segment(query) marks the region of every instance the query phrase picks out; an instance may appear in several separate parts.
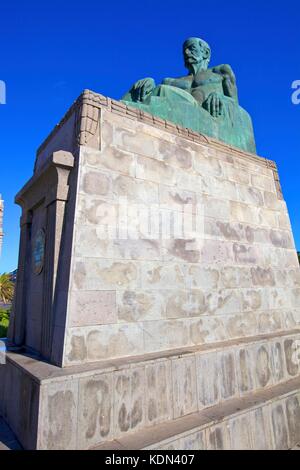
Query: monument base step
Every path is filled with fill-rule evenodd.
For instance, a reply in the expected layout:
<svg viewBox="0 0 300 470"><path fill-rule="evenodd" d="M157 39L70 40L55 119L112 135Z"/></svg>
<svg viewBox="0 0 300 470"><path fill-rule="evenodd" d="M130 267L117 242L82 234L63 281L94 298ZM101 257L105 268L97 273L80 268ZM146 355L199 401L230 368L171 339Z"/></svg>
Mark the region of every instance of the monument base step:
<svg viewBox="0 0 300 470"><path fill-rule="evenodd" d="M230 400L226 402L187 416L127 435L95 447L93 450L203 450L286 450L290 449L299 450L300 434L300 377L263 391Z"/></svg>
<svg viewBox="0 0 300 470"><path fill-rule="evenodd" d="M62 368L52 365L23 351L7 352L5 365L0 367L0 414L9 425L24 449L91 449L102 445L138 448L173 446L177 448L202 448L258 448L263 445L268 448L291 448L300 441L299 423L300 419L300 363L298 355L300 340L299 329L284 332L238 339L197 347L153 353L137 357L127 357L113 360ZM251 435L244 435L245 430L251 430Z"/></svg>

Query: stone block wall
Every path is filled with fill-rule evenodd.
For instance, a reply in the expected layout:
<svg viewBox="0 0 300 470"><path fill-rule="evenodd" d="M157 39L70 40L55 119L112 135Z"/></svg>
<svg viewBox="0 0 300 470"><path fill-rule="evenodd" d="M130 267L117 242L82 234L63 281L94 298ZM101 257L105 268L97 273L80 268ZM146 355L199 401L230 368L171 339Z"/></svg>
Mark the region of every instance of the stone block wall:
<svg viewBox="0 0 300 470"><path fill-rule="evenodd" d="M80 363L186 347L285 330L300 325L300 273L288 213L280 189L275 165L269 160L234 150L225 145L210 141L195 142L178 133L130 118L124 114L101 108L100 136L96 144L80 146L78 179L66 338L64 354L64 365ZM139 204L151 207L158 205L167 213L198 211L202 218L198 239L160 238L117 239L103 238L103 227L112 224L112 213L120 207L120 202L125 196L130 204ZM128 221L129 227L137 227L137 221L134 214Z"/></svg>
<svg viewBox="0 0 300 470"><path fill-rule="evenodd" d="M249 411L237 413L228 419L227 417L222 423L211 426L200 426L192 432L188 431L178 436L164 440L158 444L146 447L145 450L232 450L284 450L293 448L298 442L300 430L299 422L300 412L300 393L292 393L266 404L261 407L255 407Z"/></svg>

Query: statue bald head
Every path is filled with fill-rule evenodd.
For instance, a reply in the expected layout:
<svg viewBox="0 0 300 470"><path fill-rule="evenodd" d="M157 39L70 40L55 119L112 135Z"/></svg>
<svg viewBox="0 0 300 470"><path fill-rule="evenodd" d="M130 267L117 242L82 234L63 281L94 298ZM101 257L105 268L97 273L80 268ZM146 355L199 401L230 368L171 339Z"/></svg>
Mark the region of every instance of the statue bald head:
<svg viewBox="0 0 300 470"><path fill-rule="evenodd" d="M183 45L183 50L185 67L191 72L194 73L199 70L202 69L206 70L208 66L210 60L211 54L211 50L209 45L204 40L195 37L191 37L186 40Z"/></svg>

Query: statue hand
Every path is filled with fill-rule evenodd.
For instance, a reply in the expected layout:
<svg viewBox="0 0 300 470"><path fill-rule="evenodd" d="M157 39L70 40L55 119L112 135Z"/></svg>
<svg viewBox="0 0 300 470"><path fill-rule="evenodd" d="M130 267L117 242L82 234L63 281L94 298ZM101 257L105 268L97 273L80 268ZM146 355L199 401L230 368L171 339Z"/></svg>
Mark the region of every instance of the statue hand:
<svg viewBox="0 0 300 470"><path fill-rule="evenodd" d="M204 102L203 104L203 108L207 110L213 117L218 117L224 114L224 106L221 97L218 93L214 92L213 91Z"/></svg>
<svg viewBox="0 0 300 470"><path fill-rule="evenodd" d="M131 95L133 101L138 102L145 102L152 92L155 87L155 83L153 79L151 78L146 78L144 79L138 80L132 87L130 91Z"/></svg>

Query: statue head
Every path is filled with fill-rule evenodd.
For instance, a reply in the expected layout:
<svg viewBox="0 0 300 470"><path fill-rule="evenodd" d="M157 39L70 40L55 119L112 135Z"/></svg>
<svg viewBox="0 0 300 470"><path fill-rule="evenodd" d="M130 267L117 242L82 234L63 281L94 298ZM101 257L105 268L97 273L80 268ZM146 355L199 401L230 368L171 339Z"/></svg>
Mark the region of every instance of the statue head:
<svg viewBox="0 0 300 470"><path fill-rule="evenodd" d="M183 45L183 51L185 67L191 72L194 73L200 69L207 70L211 55L211 50L209 45L203 40L195 37L191 37L186 40Z"/></svg>

